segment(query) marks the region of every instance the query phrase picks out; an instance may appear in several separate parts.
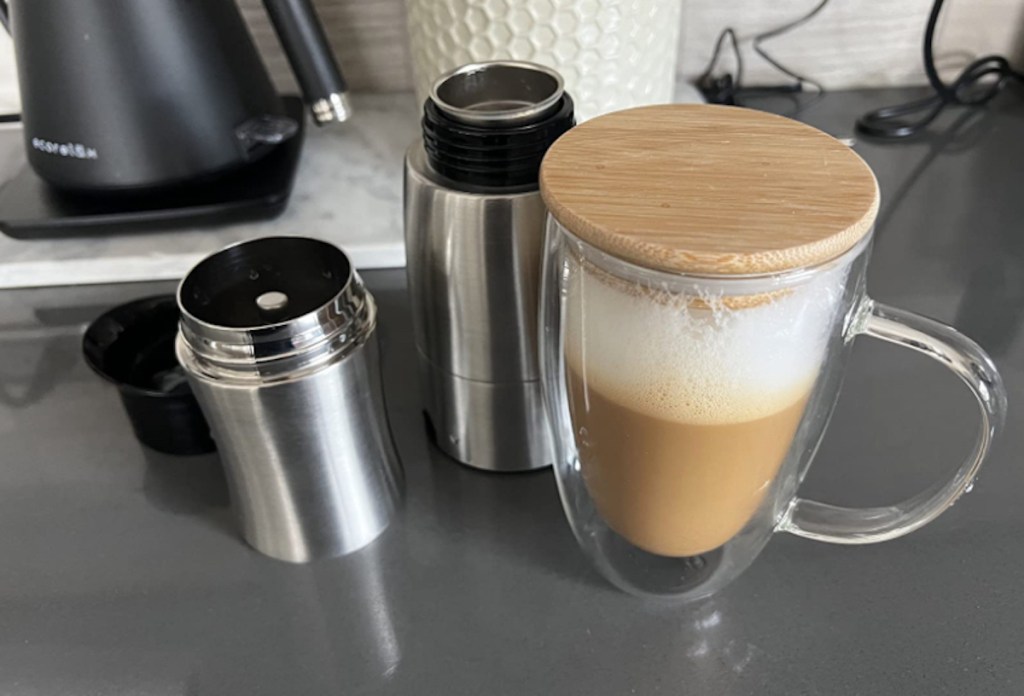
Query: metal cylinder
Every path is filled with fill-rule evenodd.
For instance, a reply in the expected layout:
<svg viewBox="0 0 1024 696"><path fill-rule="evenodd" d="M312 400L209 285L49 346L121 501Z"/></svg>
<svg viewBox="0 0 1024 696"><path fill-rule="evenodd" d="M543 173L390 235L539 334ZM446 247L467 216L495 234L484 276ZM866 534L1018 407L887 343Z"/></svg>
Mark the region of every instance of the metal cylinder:
<svg viewBox="0 0 1024 696"><path fill-rule="evenodd" d="M498 62L462 67L438 81L425 108L424 139L411 145L405 160L405 227L408 279L427 415L439 447L454 459L473 467L495 471L523 471L548 466L553 462L552 441L544 415L537 351L537 306L544 231L545 209L537 189L537 171L544 152L554 139L572 125L572 104L557 74L539 66L514 62Z"/></svg>
<svg viewBox="0 0 1024 696"><path fill-rule="evenodd" d="M177 293L182 315L176 351L218 444L243 536L257 550L284 561L301 562L348 553L367 545L385 529L399 500L402 474L386 418L375 337L376 305L342 251L322 241L295 237L275 237L235 245L205 259L186 276Z"/></svg>

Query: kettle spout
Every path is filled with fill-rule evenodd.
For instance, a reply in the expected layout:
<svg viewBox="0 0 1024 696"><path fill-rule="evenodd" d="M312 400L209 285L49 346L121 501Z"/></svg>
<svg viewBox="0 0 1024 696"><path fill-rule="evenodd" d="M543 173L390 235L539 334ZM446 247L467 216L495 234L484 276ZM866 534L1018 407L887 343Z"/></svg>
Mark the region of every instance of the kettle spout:
<svg viewBox="0 0 1024 696"><path fill-rule="evenodd" d="M302 90L305 102L310 108L315 122L320 125L347 120L351 112L346 94L347 86L320 21L310 0L264 0L265 6Z"/></svg>

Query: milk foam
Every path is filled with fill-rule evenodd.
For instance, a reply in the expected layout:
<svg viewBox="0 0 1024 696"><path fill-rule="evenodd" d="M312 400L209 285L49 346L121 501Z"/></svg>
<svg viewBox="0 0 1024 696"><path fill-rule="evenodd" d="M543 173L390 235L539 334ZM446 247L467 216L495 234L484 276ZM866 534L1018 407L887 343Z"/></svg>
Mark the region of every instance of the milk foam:
<svg viewBox="0 0 1024 696"><path fill-rule="evenodd" d="M565 347L568 367L584 377L589 389L596 389L635 410L666 419L696 424L730 424L767 417L805 397L817 376L841 301L848 265L815 274L807 283L778 293L760 304L744 308L728 308L718 297L695 303L694 298L651 291L617 283L575 264L569 280L565 319Z"/></svg>

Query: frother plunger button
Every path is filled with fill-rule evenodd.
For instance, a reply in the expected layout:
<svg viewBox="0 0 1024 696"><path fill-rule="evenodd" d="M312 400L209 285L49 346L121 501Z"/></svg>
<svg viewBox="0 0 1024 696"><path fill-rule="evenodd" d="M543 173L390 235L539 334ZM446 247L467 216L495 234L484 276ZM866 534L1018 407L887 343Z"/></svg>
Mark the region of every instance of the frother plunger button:
<svg viewBox="0 0 1024 696"><path fill-rule="evenodd" d="M289 299L286 294L278 291L268 291L258 296L255 301L260 310L265 312L278 311L285 308L288 304Z"/></svg>

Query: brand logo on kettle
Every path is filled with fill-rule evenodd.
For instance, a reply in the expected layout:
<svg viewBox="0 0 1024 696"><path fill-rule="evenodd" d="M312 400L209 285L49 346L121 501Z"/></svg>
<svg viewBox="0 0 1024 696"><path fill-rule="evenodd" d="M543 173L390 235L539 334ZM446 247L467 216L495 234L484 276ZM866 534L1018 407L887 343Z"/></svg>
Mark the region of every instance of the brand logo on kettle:
<svg viewBox="0 0 1024 696"><path fill-rule="evenodd" d="M98 153L96 149L79 143L59 143L39 138L32 138L31 143L32 147L37 150L46 153L71 158L93 160L98 159Z"/></svg>

